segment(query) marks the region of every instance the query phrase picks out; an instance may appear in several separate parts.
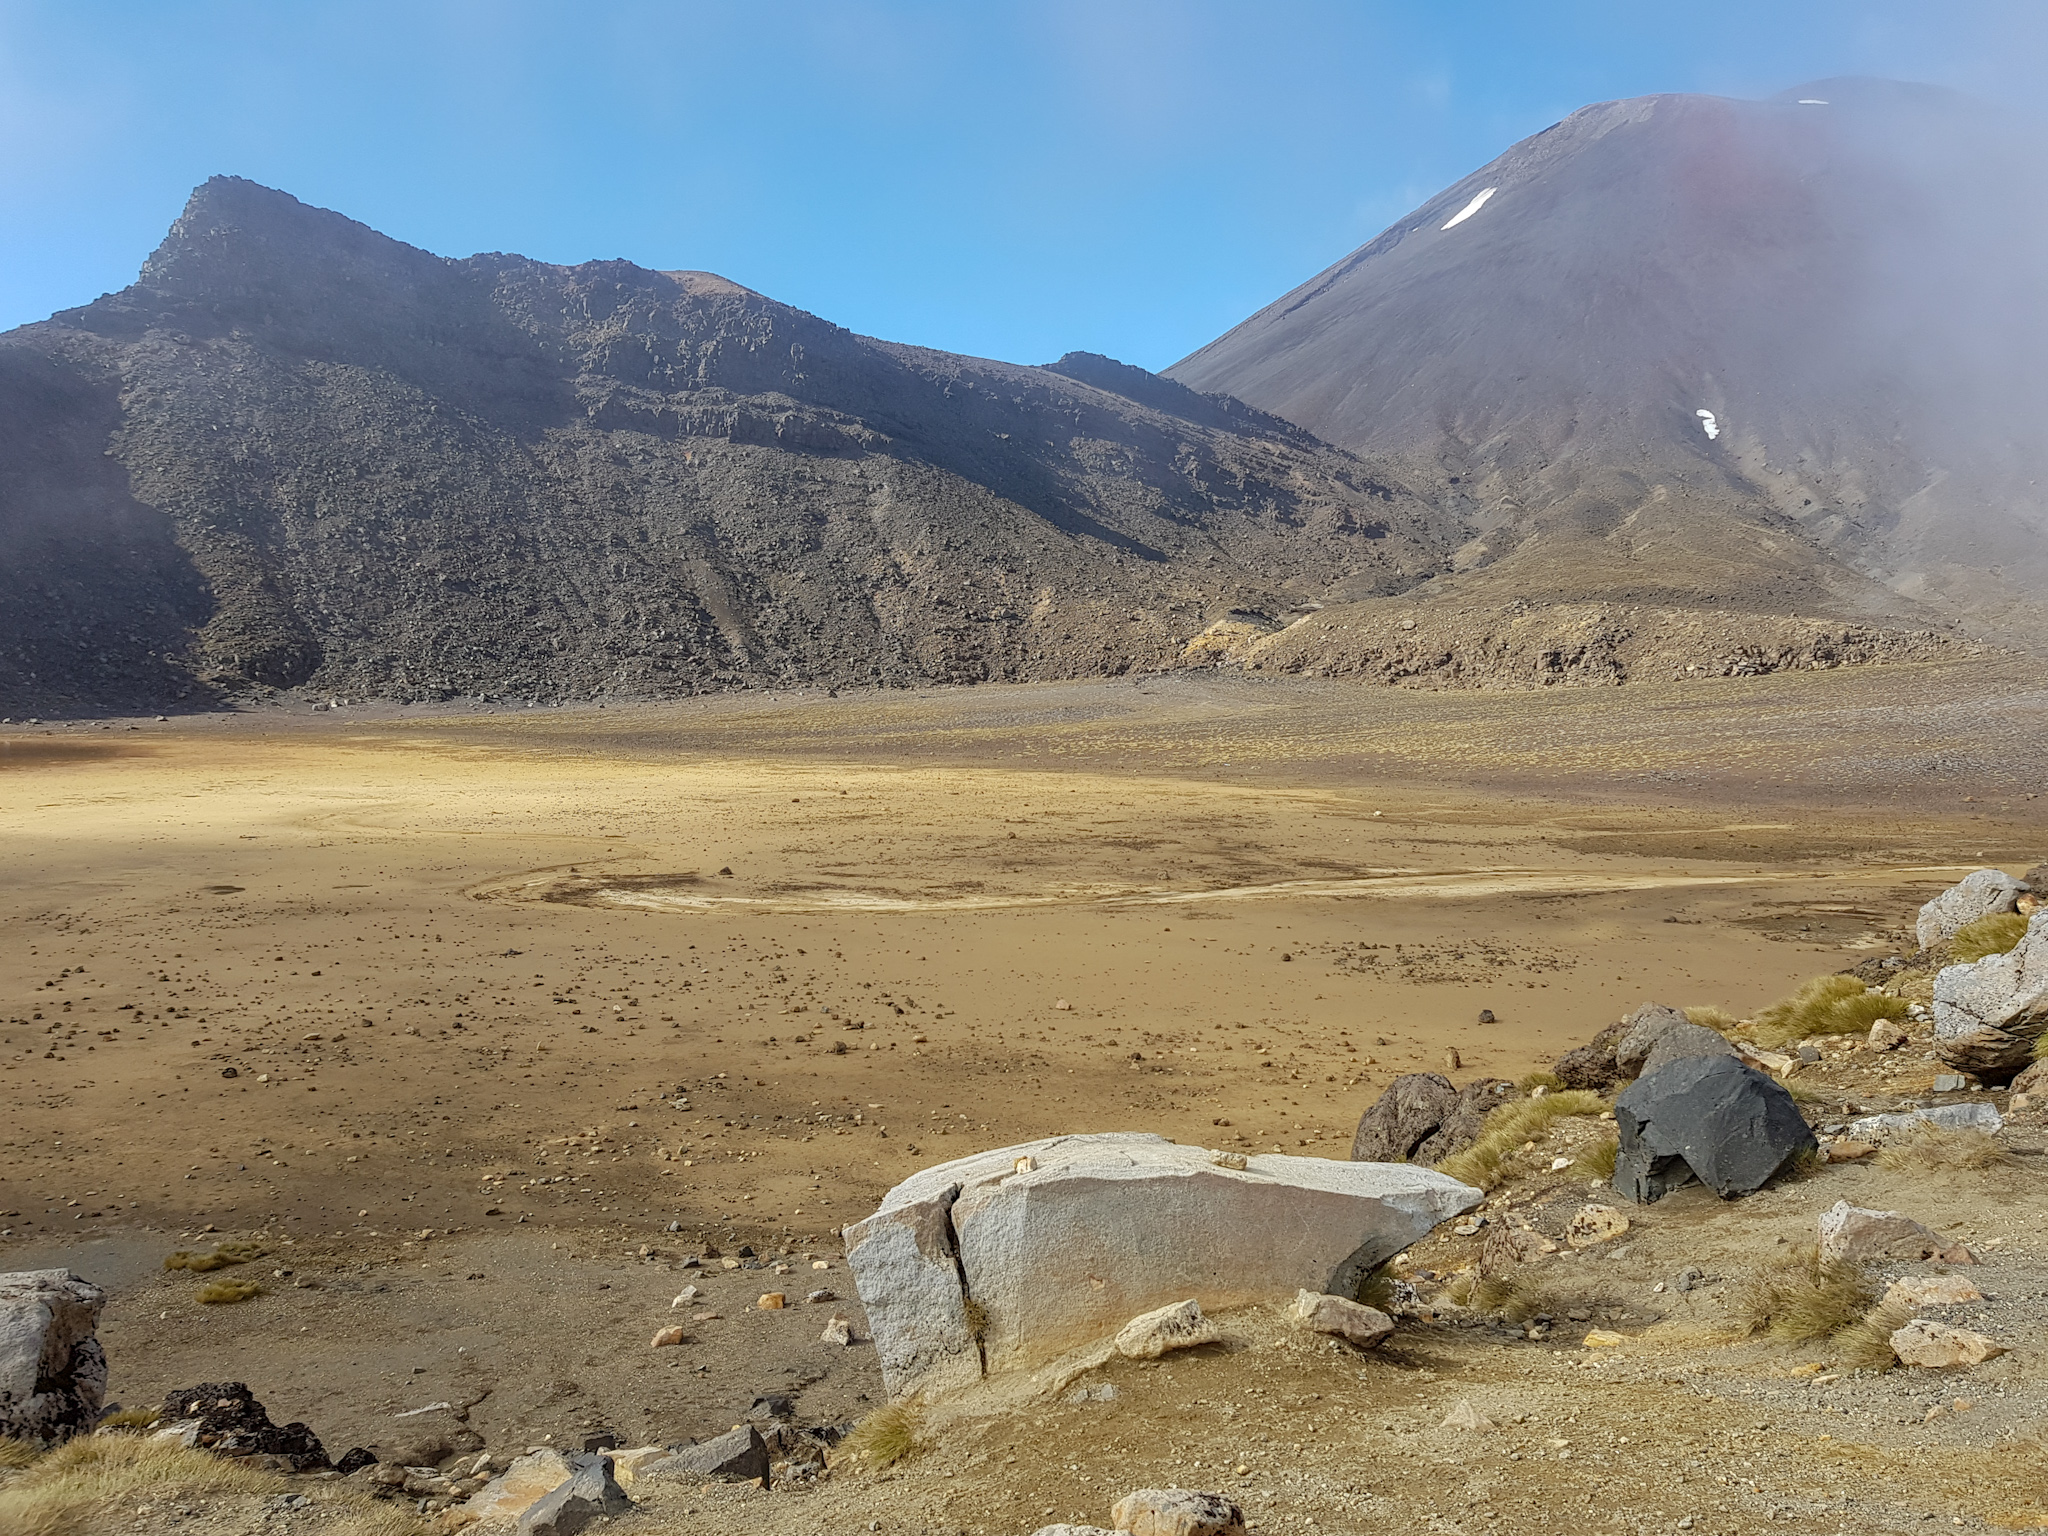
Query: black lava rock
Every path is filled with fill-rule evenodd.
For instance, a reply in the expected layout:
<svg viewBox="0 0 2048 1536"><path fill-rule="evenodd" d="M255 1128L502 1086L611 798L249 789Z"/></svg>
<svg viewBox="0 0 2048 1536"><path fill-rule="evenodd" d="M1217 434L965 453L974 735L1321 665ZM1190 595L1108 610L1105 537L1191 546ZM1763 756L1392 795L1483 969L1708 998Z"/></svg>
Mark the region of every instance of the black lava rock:
<svg viewBox="0 0 2048 1536"><path fill-rule="evenodd" d="M1638 1202L1652 1202L1696 1177L1725 1198L1757 1190L1801 1151L1817 1144L1795 1102L1782 1085L1731 1056L1712 1055L1678 1060L1643 1076L1620 1095L1615 1104L1619 1149L1612 1184L1616 1191Z"/></svg>
<svg viewBox="0 0 2048 1536"><path fill-rule="evenodd" d="M319 1440L305 1423L296 1422L280 1427L273 1424L263 1406L243 1382L202 1384L168 1393L160 1413L165 1422L197 1419L200 1425L196 1444L221 1456L235 1459L266 1454L281 1457L299 1472L327 1469L331 1463Z"/></svg>

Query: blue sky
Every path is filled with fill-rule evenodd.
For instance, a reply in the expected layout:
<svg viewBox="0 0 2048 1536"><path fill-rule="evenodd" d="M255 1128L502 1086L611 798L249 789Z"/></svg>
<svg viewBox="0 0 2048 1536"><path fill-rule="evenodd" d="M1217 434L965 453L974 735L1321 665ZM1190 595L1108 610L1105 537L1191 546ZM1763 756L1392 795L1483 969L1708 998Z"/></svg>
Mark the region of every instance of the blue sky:
<svg viewBox="0 0 2048 1536"><path fill-rule="evenodd" d="M1670 90L1760 96L1808 79L1855 72L1936 81L2024 107L2039 87L2048 5L1799 0L1328 3L1324 0L1052 0L1010 5L889 0L729 4L409 0L405 3L0 1L0 329L127 284L197 182L218 171L252 177L443 255L503 249L557 262L620 256L657 268L705 268L867 334L1030 363L1079 347L1162 368L1368 238L1438 189L1587 101Z"/></svg>

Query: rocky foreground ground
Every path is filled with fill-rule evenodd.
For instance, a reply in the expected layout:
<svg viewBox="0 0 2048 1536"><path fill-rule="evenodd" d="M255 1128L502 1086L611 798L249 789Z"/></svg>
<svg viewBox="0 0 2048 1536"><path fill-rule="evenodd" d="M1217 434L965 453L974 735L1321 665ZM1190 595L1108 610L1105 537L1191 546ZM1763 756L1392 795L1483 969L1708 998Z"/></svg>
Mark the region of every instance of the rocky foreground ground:
<svg viewBox="0 0 2048 1536"><path fill-rule="evenodd" d="M599 1347L669 1351L732 1308L766 1318L801 1309L821 1348L855 1357L882 1338L882 1375L858 1419L820 1423L791 1392L763 1389L724 1434L664 1445L598 1429L580 1445L486 1440L478 1396L400 1413L384 1443L343 1454L302 1425L274 1426L241 1383L203 1383L116 1418L7 1474L0 1511L24 1531L623 1531L1024 1533L1059 1524L1208 1536L1243 1530L1656 1531L2023 1529L2048 1525L2042 1469L2043 1198L2037 1160L2048 1155L2048 1069L1991 1063L1980 1016L1987 977L2010 985L2007 1031L2030 1039L2048 1019L2034 950L2048 943L2031 872L1981 871L1925 905L1914 944L1744 1020L1649 1006L1520 1083L1401 1077L1359 1124L1364 1155L1427 1144L1470 1189L1432 1229L1358 1284L1366 1306L1310 1294L1203 1311L1191 1302L1034 1373L1016 1333L974 1321L987 1371L911 1380L903 1351L929 1319L889 1314L906 1272L862 1259L874 1227L849 1230L848 1253L646 1251L640 1267L679 1286L660 1332ZM1663 1197L1639 1204L1617 1193L1654 1124L1640 1112L1662 1075L1705 1063L1798 1110L1752 1181L1716 1145L1663 1172ZM41 1282L62 1358L46 1346L37 1419L14 1432L53 1440L96 1417L106 1370L78 1319L98 1306L92 1287ZM1122 1265L1156 1271L1245 1269L1271 1261L1207 1235L1179 1261L1142 1239ZM266 1262L255 1243L216 1242L178 1256L227 1285ZM995 1295L964 1218L948 1217L976 1296ZM1018 1148L1014 1176L1044 1183L1061 1143ZM1244 1153L1175 1148L1227 1181L1248 1168ZM335 1286L347 1277L314 1265L272 1276ZM850 1256L867 1308L843 1293ZM1269 1173L1314 1159L1253 1156ZM1046 1283L1070 1256L1047 1252Z"/></svg>

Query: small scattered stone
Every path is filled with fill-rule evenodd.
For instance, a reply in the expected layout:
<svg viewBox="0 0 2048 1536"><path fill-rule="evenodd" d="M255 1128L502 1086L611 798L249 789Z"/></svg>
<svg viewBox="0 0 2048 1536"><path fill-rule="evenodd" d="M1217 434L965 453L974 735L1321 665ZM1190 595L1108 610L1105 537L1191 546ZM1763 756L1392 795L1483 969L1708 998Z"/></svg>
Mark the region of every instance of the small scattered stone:
<svg viewBox="0 0 2048 1536"><path fill-rule="evenodd" d="M1868 1048L1878 1051L1890 1051L1904 1045L1910 1037L1909 1031L1900 1021L1893 1019L1879 1019L1871 1025L1867 1038Z"/></svg>
<svg viewBox="0 0 2048 1536"><path fill-rule="evenodd" d="M766 1310L779 1310L786 1308L787 1302L785 1293L777 1292L771 1292L760 1295L756 1304L757 1309Z"/></svg>
<svg viewBox="0 0 2048 1536"><path fill-rule="evenodd" d="M842 1315L834 1315L827 1324L820 1337L822 1342L843 1346L849 1346L853 1343L852 1326L849 1318Z"/></svg>
<svg viewBox="0 0 2048 1536"><path fill-rule="evenodd" d="M1824 1260L1847 1260L1860 1263L1888 1259L1919 1260L1944 1254L1948 1246L1934 1231L1901 1213L1855 1207L1843 1199L1819 1216L1819 1253Z"/></svg>
<svg viewBox="0 0 2048 1536"><path fill-rule="evenodd" d="M675 1297L671 1304L672 1309L693 1303L704 1293L696 1285L688 1285Z"/></svg>
<svg viewBox="0 0 2048 1536"><path fill-rule="evenodd" d="M1569 1221L1566 1234L1569 1245L1575 1249L1590 1248L1622 1236L1630 1229L1630 1219L1614 1207L1600 1204L1588 1204L1580 1209Z"/></svg>
<svg viewBox="0 0 2048 1536"><path fill-rule="evenodd" d="M1358 1348L1369 1349L1381 1344L1396 1329L1393 1320L1378 1309L1342 1297L1301 1289L1290 1311L1294 1321L1314 1332L1344 1339Z"/></svg>
<svg viewBox="0 0 2048 1536"><path fill-rule="evenodd" d="M573 1536L602 1518L616 1517L633 1507L633 1502L613 1477L610 1461L601 1456L580 1457L570 1478L537 1500L519 1517L516 1529L518 1536Z"/></svg>
<svg viewBox="0 0 2048 1536"><path fill-rule="evenodd" d="M1884 1302L1910 1307L1958 1305L1984 1300L1983 1293L1968 1279L1959 1275L1934 1275L1930 1276L1906 1276L1892 1281L1885 1292Z"/></svg>
<svg viewBox="0 0 2048 1536"><path fill-rule="evenodd" d="M1204 1316L1197 1301L1190 1299L1162 1307L1134 1318L1119 1331L1114 1341L1117 1352L1127 1358L1157 1359L1167 1353L1213 1342L1219 1336L1213 1322Z"/></svg>
<svg viewBox="0 0 2048 1536"><path fill-rule="evenodd" d="M2006 1347L1982 1334L1923 1319L1913 1319L1889 1337L1893 1351L1903 1363L1924 1368L1947 1368L1978 1365L2006 1352Z"/></svg>
<svg viewBox="0 0 2048 1536"><path fill-rule="evenodd" d="M1495 1427L1494 1422L1474 1407L1468 1399L1460 1399L1441 1422L1440 1427L1472 1431L1488 1430Z"/></svg>
<svg viewBox="0 0 2048 1536"><path fill-rule="evenodd" d="M1584 1347L1592 1348L1615 1347L1627 1342L1626 1336L1616 1331L1596 1328L1588 1331L1583 1340Z"/></svg>
<svg viewBox="0 0 2048 1536"><path fill-rule="evenodd" d="M1111 1513L1115 1531L1133 1536L1244 1536L1244 1516L1238 1505L1223 1494L1177 1489L1138 1489L1117 1502Z"/></svg>
<svg viewBox="0 0 2048 1536"><path fill-rule="evenodd" d="M686 1342L686 1330L680 1326L670 1326L661 1329L655 1333L651 1340L650 1347L657 1348L678 1346Z"/></svg>

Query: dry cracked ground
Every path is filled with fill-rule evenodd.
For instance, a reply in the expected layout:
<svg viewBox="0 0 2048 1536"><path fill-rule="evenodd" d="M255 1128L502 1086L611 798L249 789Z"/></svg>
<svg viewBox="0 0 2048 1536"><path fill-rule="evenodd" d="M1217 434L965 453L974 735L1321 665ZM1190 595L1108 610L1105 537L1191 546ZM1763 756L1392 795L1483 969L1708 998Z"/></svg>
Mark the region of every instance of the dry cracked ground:
<svg viewBox="0 0 2048 1536"><path fill-rule="evenodd" d="M65 1264L105 1285L113 1397L135 1406L197 1381L247 1380L278 1420L307 1420L332 1450L393 1439L396 1413L456 1401L491 1448L697 1438L740 1421L758 1394L792 1392L805 1423L856 1420L882 1400L871 1350L818 1338L833 1311L859 1318L835 1233L915 1167L1059 1131L1137 1128L1208 1146L1344 1155L1357 1114L1401 1071L1521 1076L1647 998L1751 1013L1808 978L1901 948L1917 903L1980 862L2023 870L2048 852L2039 788L2048 694L2037 668L1977 661L1527 696L1402 693L1325 680L1180 678L855 696L781 695L600 711L309 710L292 699L234 715L0 726L0 1085L0 1268ZM1437 1305L1371 1357L1291 1334L1276 1311L1226 1316L1223 1344L1090 1377L1083 1400L1010 1401L927 1416L918 1453L892 1467L774 1491L653 1485L620 1531L1026 1533L1055 1518L1103 1521L1118 1494L1147 1484L1228 1488L1264 1531L1874 1531L2025 1527L2045 1520L2040 1137L2020 1116L2009 1167L1940 1175L1851 1164L1727 1205L1693 1189L1642 1212L1609 1257L1546 1260L1552 1326L1538 1338ZM2011 1348L1972 1372L1854 1374L1813 1349L1726 1340L1732 1289L1838 1199L1904 1209L1978 1249L1986 1302L1955 1314ZM198 1532L339 1530L339 1484L299 1479L299 1510L264 1496L136 1496L107 1529ZM1928 1096L1920 1043L1891 1058L1834 1057L1813 1072L1816 1117ZM1593 1194L1568 1166L1581 1125L1566 1121L1493 1198L1553 1222ZM166 1254L237 1237L263 1246L252 1300L208 1307ZM1440 1234L1414 1253L1418 1275L1469 1263L1471 1242ZM1467 1400L1494 1428L1440 1427ZM1626 1336L1609 1351L1578 1342L1594 1326Z"/></svg>

